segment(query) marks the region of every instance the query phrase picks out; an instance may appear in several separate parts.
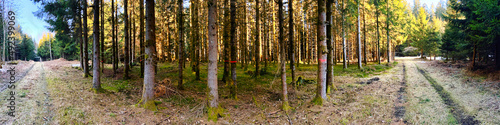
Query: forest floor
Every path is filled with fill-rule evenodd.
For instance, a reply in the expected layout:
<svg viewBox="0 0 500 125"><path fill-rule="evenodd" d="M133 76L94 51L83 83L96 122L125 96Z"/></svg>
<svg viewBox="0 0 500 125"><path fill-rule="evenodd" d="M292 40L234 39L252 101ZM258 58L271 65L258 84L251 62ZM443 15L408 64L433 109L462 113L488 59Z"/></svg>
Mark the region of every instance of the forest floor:
<svg viewBox="0 0 500 125"><path fill-rule="evenodd" d="M254 69L249 64L247 71L238 64L237 73L238 79L237 99L228 98L230 88L219 80L220 106L225 110L217 122L208 121L206 103L206 75L207 68L204 62L201 66L201 80L196 80L188 62L184 72L185 90L177 90L177 63L162 63L158 65L157 83L163 85L165 94L159 95L156 99L158 111L150 111L135 106L141 99L142 82L139 66L133 66L131 73L131 80L122 80L123 69L119 68L117 76L113 76L111 65L107 64L102 78L102 86L105 91L101 93L95 93L91 90L92 84L92 78L83 78L81 70L70 67L74 64L79 64L79 61L67 61L62 59L44 62L30 62L20 61L16 68L17 87L12 91L16 92L16 107L15 118L7 115L7 108L10 89L0 90L0 124L144 124L296 124L473 124L477 123L488 124L500 124L500 81L491 80L488 76L471 75L468 71L437 61L426 61L415 57L396 58L397 63L385 64L381 65L370 63L361 70L357 69L357 65L349 65L348 69L342 69L341 63L334 67L335 75L334 84L338 90L333 90L328 94L329 98L322 107L311 103L316 91L316 82L317 65L312 65L301 64L297 67L296 76L306 80L304 84L296 86L289 83L289 101L292 108L290 112L286 113L281 110L281 88L278 64L270 62L266 71L257 78L252 77ZM219 63L219 79L222 78L223 64ZM290 70L287 70L287 82L291 82ZM9 75L2 71L2 79L7 79Z"/></svg>

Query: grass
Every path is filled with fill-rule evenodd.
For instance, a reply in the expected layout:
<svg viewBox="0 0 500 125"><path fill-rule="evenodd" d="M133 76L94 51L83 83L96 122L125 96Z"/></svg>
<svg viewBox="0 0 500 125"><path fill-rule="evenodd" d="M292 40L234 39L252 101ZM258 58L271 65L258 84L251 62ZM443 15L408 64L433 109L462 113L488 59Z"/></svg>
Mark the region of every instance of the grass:
<svg viewBox="0 0 500 125"><path fill-rule="evenodd" d="M86 118L86 113L81 110L76 108L72 106L67 106L69 107L62 108L62 110L60 110L60 112L62 115L59 120L63 124L84 124L84 122Z"/></svg>
<svg viewBox="0 0 500 125"><path fill-rule="evenodd" d="M455 118L457 120L461 122L459 123L466 124L477 124L481 123L479 121L475 119L475 116L469 115L468 114L464 109L464 107L457 103L457 102L451 95L448 91L447 91L429 75L426 71L421 69L417 66L416 66L419 71L427 80L434 88L441 97L445 104L450 108L451 112Z"/></svg>
<svg viewBox="0 0 500 125"><path fill-rule="evenodd" d="M110 84L102 84L101 88L102 87L105 90L110 91L115 93L119 92L123 92L124 90L128 90L132 88L132 86L130 86L130 84L128 80L116 80L114 81Z"/></svg>
<svg viewBox="0 0 500 125"><path fill-rule="evenodd" d="M359 69L357 65L358 64L349 64L346 69L344 69L342 64L341 63L337 63L333 68L334 72L334 76L349 76L365 78L373 74L378 74L383 71L387 70L391 68L395 65L397 65L397 62L391 63L393 64L389 66L383 63L382 64L378 64L374 62L371 62L366 65L363 65L363 69ZM317 71L317 64L312 64L308 65L304 64L297 68L298 71Z"/></svg>
<svg viewBox="0 0 500 125"><path fill-rule="evenodd" d="M158 69L155 80L160 81L168 78L171 82L166 85L175 91L167 96L163 96L155 98L155 105L160 109L154 113L165 114L175 112L170 109L176 109L184 111L178 114L190 119L202 116L215 121L218 117L226 117L231 120L230 113L234 113L234 109L238 110L245 110L250 107L245 103L253 103L259 108L263 120L268 118L264 115L270 110L275 110L273 105L268 103L279 103L282 95L280 93L281 88L279 68L279 63L268 63L268 67L258 77L254 77L253 73L255 70L252 65L248 65L246 70L240 65L236 68L237 74L237 93L239 100L229 99L229 86L221 81L223 74L223 63L219 63L218 79L220 107L216 108L207 108L205 104L207 87L207 67L206 63L200 63L200 80L195 80L195 74L187 61L183 74L183 86L186 90L177 90L178 76L178 66L176 62L170 63L158 63ZM116 113L125 108L128 110L139 111L139 109L129 107L137 103L141 100L142 77L140 79L140 66L134 66L131 70L130 75L131 79L127 80L123 80L118 76L122 75L117 73L117 77L113 77L106 71L111 71L111 65L106 65L104 77L101 77L101 86L105 92L103 93L93 93L89 91L92 85L92 77L86 78L72 78L70 77L80 72L73 72L77 69L66 68L56 73L64 77L51 77L47 78L49 86L53 91L55 95L63 95L68 98L70 96L64 93L71 93L78 91L77 93L84 94L82 98L70 99L77 102L70 102L57 110L62 123L74 124L81 123L101 123L103 119L118 119L125 116ZM390 68L389 66L372 64L371 63L364 67L374 70L359 70L356 65L349 65L347 69L343 70L341 65L336 65L334 71L337 76L352 76L357 77L360 71L365 71L363 77L381 72ZM317 64L308 65L304 64L300 64L296 71L296 76L302 76L308 79L316 80ZM81 113L88 111L83 109L84 105L90 105L94 108L100 108L100 111L93 111L89 113ZM292 82L289 66L287 64L287 84ZM297 100L289 102L291 106L301 105L306 101L303 98L298 105ZM105 111L105 114L92 114L98 112L103 112L104 107L111 107L110 111ZM142 111L135 114L134 117L146 116L146 112ZM289 99L297 99L291 91ZM305 88L307 94L316 92ZM74 121L82 117L87 120ZM295 88L292 84L288 88ZM304 98L308 101L313 98ZM253 99L251 95L257 95ZM71 97L78 95L74 93ZM82 104L71 104L80 102ZM181 118L176 120L184 121ZM61 84L63 83L72 83L70 84ZM270 98L267 96L276 96ZM56 102L61 102L64 100L60 100ZM290 110L296 110L294 107Z"/></svg>

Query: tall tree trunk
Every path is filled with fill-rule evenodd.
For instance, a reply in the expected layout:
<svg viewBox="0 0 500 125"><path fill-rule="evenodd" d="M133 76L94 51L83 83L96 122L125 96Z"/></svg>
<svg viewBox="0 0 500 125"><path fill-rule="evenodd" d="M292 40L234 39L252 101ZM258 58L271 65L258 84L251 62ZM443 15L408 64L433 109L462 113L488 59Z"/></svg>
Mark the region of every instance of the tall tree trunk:
<svg viewBox="0 0 500 125"><path fill-rule="evenodd" d="M124 30L125 34L124 32L125 39L124 50L125 59L124 57L124 73L123 78L125 79L129 79L129 69L129 50L130 52L129 44L130 40L129 35L128 29L129 31L128 18L128 0L124 0L124 26L125 26Z"/></svg>
<svg viewBox="0 0 500 125"><path fill-rule="evenodd" d="M138 0L140 1L139 6L139 12L140 16L139 25L139 33L140 55L140 64L141 74L140 72L141 77L144 77L144 66L145 58L144 54L145 50L144 45L144 20L145 22L144 15L144 1L142 0ZM170 50L169 48L168 50Z"/></svg>
<svg viewBox="0 0 500 125"><path fill-rule="evenodd" d="M115 59L115 64L116 70L115 70L116 72L119 66L120 61L119 58L120 58L119 51L118 46L119 48L118 39L118 31L119 29L118 24L119 26L118 21L118 4L116 4L115 8L114 12L115 11L114 15L115 17L114 19L116 23L115 23L114 27L115 27L114 33L115 32L114 45L115 49L115 56L114 61Z"/></svg>
<svg viewBox="0 0 500 125"><path fill-rule="evenodd" d="M326 78L327 72L326 74L327 66L327 53L328 53L326 41L326 15L325 11L326 7L325 0L318 0L318 9L317 38L317 49L318 69L319 71L317 76L318 78L316 98L316 103L322 104L323 100L327 99L326 94Z"/></svg>
<svg viewBox="0 0 500 125"><path fill-rule="evenodd" d="M237 88L237 84L236 77L237 79L236 70L236 62L237 57L236 50L236 27L236 0L231 0L230 5L230 14L231 18L230 21L231 25L230 29L231 35L230 34L231 44L231 61L230 59L231 67L231 79L232 77L231 85L231 89L230 93L233 98L237 99L237 94L236 92Z"/></svg>
<svg viewBox="0 0 500 125"><path fill-rule="evenodd" d="M100 60L101 66L101 72L103 72L104 68L104 63L105 59L104 54L104 29L105 31L104 26L104 8L103 10L104 5L104 1L101 1L100 5L102 6L100 6L101 10L100 8L101 12L100 10L101 15L100 19L101 23L100 24L101 29L100 36L101 34L100 41L101 41L100 48L100 54L101 62Z"/></svg>
<svg viewBox="0 0 500 125"><path fill-rule="evenodd" d="M115 54L117 50L115 48L116 44L115 43L115 36L116 38L115 30L115 18L114 13L115 13L114 9L115 7L114 0L111 0L112 3L111 8L111 14L112 26L111 24L112 30L112 58L113 72L113 76L117 75L116 74L117 66L115 65L117 62L116 63L115 59L117 55ZM142 75L142 72L141 73Z"/></svg>
<svg viewBox="0 0 500 125"><path fill-rule="evenodd" d="M198 9L197 4L200 2L196 0L193 0L191 4L191 5L193 12L191 13L192 19L192 37L193 55L193 64L194 62L192 69L194 70L195 74L195 80L200 80L199 63L199 45L200 39L199 41L198 16Z"/></svg>
<svg viewBox="0 0 500 125"><path fill-rule="evenodd" d="M267 67L268 63L267 65L269 58L268 60L269 46L269 30L267 20L268 17L266 7L267 2L265 0L263 6L264 14L263 12L264 16L263 15L264 22L263 20L264 24L264 40L263 38L265 46L263 50L264 50L263 55L264 53L264 59L263 57L264 61L264 72L267 72Z"/></svg>
<svg viewBox="0 0 500 125"><path fill-rule="evenodd" d="M240 11L239 28L239 45L240 51L239 56L240 54L240 60L238 60L242 62L240 64L242 69L243 68L245 67L245 58L246 54L244 50L246 42L246 2L245 0L241 0L239 4L241 10Z"/></svg>
<svg viewBox="0 0 500 125"><path fill-rule="evenodd" d="M256 0L256 6L255 4L256 10L256 19L255 17L256 25L255 23L256 31L256 39L254 44L255 54L254 52L255 66L255 76L260 76L259 66L260 56L260 32L259 13L259 0Z"/></svg>
<svg viewBox="0 0 500 125"><path fill-rule="evenodd" d="M283 4L282 0L279 0L278 3L278 9L279 35L279 43L281 47L280 54L279 53L281 60L280 58L281 66L281 78L282 86L283 102L282 107L285 112L287 112L289 108L288 98L287 93L286 71L286 66L285 61L286 63L285 54L285 47L283 25Z"/></svg>
<svg viewBox="0 0 500 125"><path fill-rule="evenodd" d="M155 74L154 61L156 52L154 47L155 41L155 13L154 0L146 0L146 46L145 51L147 59L145 61L144 82L143 87L142 103L144 104L144 108L152 110L156 110L156 107L154 101L154 90L153 90L155 82ZM141 0L141 4L143 1Z"/></svg>
<svg viewBox="0 0 500 125"><path fill-rule="evenodd" d="M208 41L209 39L208 54L209 61L208 66L208 72L207 81L209 90L209 94L207 98L210 109L213 109L218 107L218 93L217 66L218 60L217 62L218 52L218 35L217 31L218 27L217 22L218 17L217 10L217 0L209 0L207 1L208 5ZM210 110L209 111L209 118L214 118L214 116L216 120L217 116L216 111Z"/></svg>
<svg viewBox="0 0 500 125"><path fill-rule="evenodd" d="M184 25L183 22L184 21L183 16L183 4L182 6L183 0L179 0L177 1L178 7L178 35L179 33L178 42L179 40L178 46L179 44L178 51L178 55L179 69L178 73L179 77L178 84L178 89L183 90L183 68L184 60L183 56L184 54L184 50L183 25Z"/></svg>
<svg viewBox="0 0 500 125"><path fill-rule="evenodd" d="M242 52L243 68L246 72L248 66L247 59L247 45L248 47L247 40L247 34L248 36L247 29L247 7L246 5L247 1L245 0L243 0L242 4L243 14L242 14L243 16L241 20L242 20L242 26L241 28L242 34L241 36L243 40L239 42L243 43L242 44Z"/></svg>
<svg viewBox="0 0 500 125"><path fill-rule="evenodd" d="M82 10L81 6L78 6L77 11L75 12L77 12L76 16L78 28L77 29L77 38L75 38L79 41L80 53L80 68L82 68L83 70L83 67L84 63L83 65L84 60L83 53L83 43L82 32L82 28L83 24L82 26L81 13L81 8ZM83 3L78 3L79 5ZM80 2L81 2L81 0L77 1Z"/></svg>
<svg viewBox="0 0 500 125"><path fill-rule="evenodd" d="M87 20L87 0L82 0L84 1L83 14L83 43L84 41L83 48L83 58L84 66L83 64L84 70L84 77L88 77L90 75L89 71L88 56L88 37Z"/></svg>
<svg viewBox="0 0 500 125"><path fill-rule="evenodd" d="M361 23L360 18L360 0L357 0L357 5L358 3L357 10L358 17L357 19L357 23L358 27L357 27L358 43L357 41L358 45L358 53L357 51L358 59L358 67L359 69L363 69L362 64L362 57L363 59L361 47L362 46L361 41L361 26L360 21Z"/></svg>
<svg viewBox="0 0 500 125"><path fill-rule="evenodd" d="M332 22L333 24L332 15L332 4L333 0L326 0L326 23L327 21L326 30L326 35L327 39L326 40L328 54L327 52L327 75L326 82L327 90L325 91L329 92L329 91L328 87L332 85L333 85L333 76L334 78L333 69L333 56L332 39L333 41L332 32Z"/></svg>
<svg viewBox="0 0 500 125"><path fill-rule="evenodd" d="M365 65L367 65L367 61L366 50L367 52L366 47L366 24L365 20L366 20L365 16L365 12L366 8L364 6L363 8L363 43L364 41L363 46L363 58L364 56L363 61ZM364 3L364 0L363 1Z"/></svg>
<svg viewBox="0 0 500 125"><path fill-rule="evenodd" d="M128 29L126 30L128 33L128 45L127 43L128 49L128 60L129 72L132 67L132 37L133 39L132 34L132 18L133 20L132 15L131 9L130 11L129 9L127 23L128 25ZM129 8L133 8L133 5L132 3L132 7ZM156 55L158 55L157 53ZM155 57L156 59L156 56Z"/></svg>
<svg viewBox="0 0 500 125"><path fill-rule="evenodd" d="M388 66L391 61L391 54L390 50L391 52L390 41L390 36L389 32L390 32L389 26L390 28L389 23L390 23L389 20L390 20L389 13L391 11L387 11L386 14L387 18L386 19L386 25L387 29L386 27L387 37L387 58ZM387 6L388 10L390 10L389 7L389 0L387 0Z"/></svg>
<svg viewBox="0 0 500 125"><path fill-rule="evenodd" d="M288 6L289 12L289 44L290 44L289 48L290 50L289 54L290 58L290 66L292 78L292 82L295 81L295 67L294 63L295 59L294 48L294 40L293 38L294 34L293 13L293 0L289 0L289 8Z"/></svg>
<svg viewBox="0 0 500 125"><path fill-rule="evenodd" d="M377 34L376 32L377 36L377 60L379 64L381 64L380 55L380 40L379 25L379 12L378 8L379 0L377 0L375 1L376 15L376 26Z"/></svg>
<svg viewBox="0 0 500 125"><path fill-rule="evenodd" d="M131 46L131 64L134 64L135 51L136 43L136 29L137 29L135 24L135 20L134 17L136 18L138 18L132 15L135 15L135 11L136 10L132 9L131 16L131 27L132 37L131 41L132 39ZM131 4L134 6L131 8L135 8L134 5L135 4ZM132 68L135 65L131 65Z"/></svg>
<svg viewBox="0 0 500 125"><path fill-rule="evenodd" d="M345 18L345 5L344 7L345 0L343 0L342 3L342 11L341 9L342 17L342 46L343 52L342 50L343 60L343 69L347 69L347 60L346 62L347 55L346 50L347 52L346 47L346 32L345 30L346 26L345 21L346 23Z"/></svg>
<svg viewBox="0 0 500 125"><path fill-rule="evenodd" d="M229 62L229 44L230 40L229 33L230 27L229 25L225 25L223 31L223 41L224 45L223 54L224 66L223 77L222 81L227 85L229 74L229 67L230 69ZM224 19L224 24L229 24L229 5L228 0L224 0L224 4L223 2L224 8L224 14L223 21Z"/></svg>
<svg viewBox="0 0 500 125"><path fill-rule="evenodd" d="M133 32L132 36L133 40L131 41L133 41L131 45L132 45L132 49L131 47L132 51L131 52L132 54L131 57L132 55L131 60L132 64L135 64L133 63L136 61L134 61L136 57L135 58L136 52L136 36L137 38L136 33L137 28L135 22L136 24L135 20L135 18L132 22L132 29L133 27L132 34ZM132 65L133 68L134 65Z"/></svg>
<svg viewBox="0 0 500 125"><path fill-rule="evenodd" d="M94 0L94 19L93 28L94 26L93 33L93 57L94 59L92 67L93 67L93 89L97 91L101 89L100 74L101 74L100 69L100 63L99 52L100 54L99 43L99 6L100 0Z"/></svg>
<svg viewBox="0 0 500 125"><path fill-rule="evenodd" d="M334 14L335 12L334 21L335 29L334 33L335 31L333 38L333 66L334 66L339 62L340 56L338 54L339 50L337 46L337 35L341 36L338 34L340 33L339 30L340 29L342 28L339 28L339 22L340 24L338 16L340 15L338 11L340 10L339 7L339 2L341 1L337 0L335 3L335 7ZM332 72L333 74L333 70L332 68Z"/></svg>

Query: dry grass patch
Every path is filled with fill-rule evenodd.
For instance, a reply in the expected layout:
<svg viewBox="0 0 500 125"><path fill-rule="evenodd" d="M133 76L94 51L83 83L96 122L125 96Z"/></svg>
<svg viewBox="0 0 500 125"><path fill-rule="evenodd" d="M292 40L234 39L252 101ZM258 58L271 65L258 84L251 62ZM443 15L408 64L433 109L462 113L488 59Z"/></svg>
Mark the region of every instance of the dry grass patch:
<svg viewBox="0 0 500 125"><path fill-rule="evenodd" d="M407 70L407 86L408 84L407 91L408 99L407 112L405 115L405 119L409 122L413 124L456 124L458 123L444 103L438 94L430 84L418 71L416 67L413 63L419 63L412 61L406 64Z"/></svg>
<svg viewBox="0 0 500 125"><path fill-rule="evenodd" d="M443 88L449 92L451 96L455 98L455 101L462 105L466 111L470 114L476 115L476 119L480 121L485 124L500 124L500 96L498 96L498 89L494 88L485 88L484 83L489 81L485 81L476 79L465 76L461 73L459 69L453 68L448 68L439 66L434 63L430 63L428 64L418 64L422 67L425 68L428 72ZM437 70L441 68L445 69L447 70ZM459 72L457 73L449 73L451 72Z"/></svg>

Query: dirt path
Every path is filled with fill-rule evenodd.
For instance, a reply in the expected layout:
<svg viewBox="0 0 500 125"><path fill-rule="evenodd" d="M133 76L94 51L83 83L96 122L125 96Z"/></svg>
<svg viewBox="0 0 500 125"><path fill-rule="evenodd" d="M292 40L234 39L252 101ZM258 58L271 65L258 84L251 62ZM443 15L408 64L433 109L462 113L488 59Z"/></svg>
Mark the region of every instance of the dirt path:
<svg viewBox="0 0 500 125"><path fill-rule="evenodd" d="M460 116L465 117L469 116L482 124L500 124L500 96L489 91L488 92L485 88L474 86L479 83L475 80L471 80L467 77L462 74L461 70L441 67L432 65L431 61L424 63L414 63L423 70L423 72L433 79L437 85L442 86L443 91L450 96L450 100L457 104L456 109L457 114L453 114ZM464 120L459 122L464 123ZM458 110L462 110L461 112Z"/></svg>
<svg viewBox="0 0 500 125"><path fill-rule="evenodd" d="M408 89L407 90L408 95L407 114L405 114L405 120L412 124L465 124L469 125L474 124L500 124L500 112L499 108L500 100L499 96L472 86L466 83L461 72L456 70L454 71L442 67L432 66L433 61L425 61L413 58L402 58L407 68Z"/></svg>
<svg viewBox="0 0 500 125"><path fill-rule="evenodd" d="M1 121L2 119L5 124L51 124L52 116L51 108L50 93L47 89L47 82L45 78L45 70L43 64L44 63L36 62L25 76L16 83L16 89L14 90L16 93L16 108L15 117L5 116L0 117ZM1 112L7 112L6 106L8 105L4 99L0 103L3 106L0 109ZM2 96L7 94L4 92L2 92Z"/></svg>

